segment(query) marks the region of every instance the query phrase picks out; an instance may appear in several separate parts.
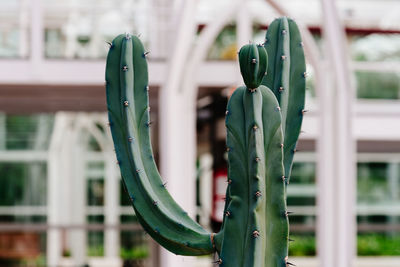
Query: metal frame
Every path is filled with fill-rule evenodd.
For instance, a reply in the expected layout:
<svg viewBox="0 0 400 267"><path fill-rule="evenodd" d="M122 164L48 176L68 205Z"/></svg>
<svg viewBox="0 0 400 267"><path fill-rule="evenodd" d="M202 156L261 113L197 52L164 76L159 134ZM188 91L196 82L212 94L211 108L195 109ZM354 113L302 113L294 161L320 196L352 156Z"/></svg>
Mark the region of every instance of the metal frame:
<svg viewBox="0 0 400 267"><path fill-rule="evenodd" d="M61 255L61 232L53 226L67 224L75 224L82 225L86 223L86 206L84 197L86 193L86 180L83 175L83 164L85 156L85 140L89 134L95 138L102 150L102 154L105 165L105 187L106 187L104 211L106 225L119 225L119 210L115 207L119 207L119 174L115 164L115 156L112 150L111 138L108 132L106 136L94 125L98 123L105 126L106 122L105 115L90 115L82 113L56 113L55 124L49 151L48 166L49 170L48 181L48 223L50 227L47 239L48 244L47 249L48 266L55 266L59 263ZM86 259L86 231L77 229L70 234L70 246L76 264L84 264ZM110 259L119 259L119 233L116 229L108 228L105 232L105 256Z"/></svg>
<svg viewBox="0 0 400 267"><path fill-rule="evenodd" d="M400 129L396 128L389 134L373 129L365 136L357 124L352 131L352 122L362 119L362 124L371 119L380 120L390 114L389 126L398 123L398 101L394 101L382 111L368 109L368 104L361 100L355 105L354 89L348 76L350 70L345 53L345 41L338 17L335 0L321 0L323 12L324 32L330 46L328 56L320 61L321 56L309 32L301 25L308 59L314 67L318 91L318 102L305 123L305 127L311 125L313 130L304 136L305 140L318 137L318 216L318 249L320 265L350 267L355 257L354 243L355 239L355 199L354 138L365 139L369 136L379 140L399 140ZM205 62L207 50L223 27L232 20L236 20L238 27L238 44L246 43L251 35L251 21L248 17L250 0L229 2L229 6L202 31L194 48L192 42L196 33L196 0L175 1L174 14L181 14L175 22L168 15L163 18L180 26L175 37L176 44L167 63L151 62L150 71L152 85L161 85L160 102L160 116L161 172L168 181L169 190L189 213L193 214L195 210L194 198L189 202L194 191L195 133L195 112L198 86L235 86L240 80L232 80L238 72L237 66L230 62ZM46 152L9 151L0 153L0 161L7 159L14 162L23 162L49 160L48 203L48 253L49 266L56 266L61 254L61 238L59 227L70 223L81 226L85 206L80 198L75 198L77 209L73 221L60 211L71 210L71 204L60 200L60 196L73 194L71 185L66 182L67 177L79 177L80 171L74 174L65 162L75 167L81 165L78 151L82 136L93 135L101 146L106 164L107 188L105 199L106 226L118 224L119 212L115 208L118 204L117 172L109 138L98 132L93 123L95 121L105 124L105 118L102 114L95 118L84 114L58 113L50 149ZM43 0L37 0L30 6L31 42L29 48L21 46L21 54L31 51L29 60L0 60L0 82L4 84L102 84L104 63L87 61L69 62L62 60L48 60L44 59L43 12ZM400 67L399 63L373 62L351 62L351 69L365 71L397 71ZM118 233L114 228L106 229L106 257L118 257ZM194 259L184 260L163 251L163 266L188 266L193 263ZM272 0L268 0L269 5L278 13L288 15L292 11ZM77 262L81 262L86 248L77 246ZM84 237L80 228L73 242L83 243ZM21 15L19 22L25 30L27 17ZM75 188L85 188L77 178ZM154 0L154 3L161 3L166 6L165 0ZM160 35L164 41L169 41L167 35ZM28 39L24 30L21 39ZM37 212L43 212L43 207L37 207ZM163 56L166 51L160 51L159 56ZM160 32L165 34L164 29L158 28ZM160 46L152 43L156 50ZM364 1L353 1L359 4ZM221 76L215 73L226 73Z"/></svg>

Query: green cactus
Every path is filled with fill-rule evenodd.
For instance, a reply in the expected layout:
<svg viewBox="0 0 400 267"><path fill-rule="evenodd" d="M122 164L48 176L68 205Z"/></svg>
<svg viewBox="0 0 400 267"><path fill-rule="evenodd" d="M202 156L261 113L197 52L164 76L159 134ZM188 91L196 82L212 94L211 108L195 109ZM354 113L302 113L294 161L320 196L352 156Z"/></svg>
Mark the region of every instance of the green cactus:
<svg viewBox="0 0 400 267"><path fill-rule="evenodd" d="M269 56L268 63L270 67L267 74L261 83L271 89L275 95L278 101L282 111L282 127L284 134L284 164L286 181L287 185L289 182L292 164L299 134L301 129L302 119L305 112L304 108L305 96L305 86L306 70L303 44L299 30L295 22L291 19L284 17L275 20L269 25L265 41L265 47Z"/></svg>
<svg viewBox="0 0 400 267"><path fill-rule="evenodd" d="M148 77L146 57L146 53L140 41L136 36L126 35L120 35L113 40L107 59L106 74L107 102L110 126L119 165L126 190L130 197L138 219L147 232L159 243L174 253L184 255L199 255L208 254L214 251L209 234L189 217L176 203L168 193L161 179L154 161L150 140L150 127L148 92Z"/></svg>
<svg viewBox="0 0 400 267"><path fill-rule="evenodd" d="M239 51L240 68L245 84L234 92L228 103L226 121L229 168L224 219L221 230L218 234L209 233L196 223L179 207L166 190L153 159L149 130L148 81L146 53L139 39L130 35L120 35L112 41L107 60L106 75L107 101L110 125L118 161L126 190L130 197L138 219L146 231L158 242L173 253L183 255L203 255L217 252L219 256L218 265L230 267L277 267L291 265L287 261L289 236L288 231L288 213L286 209L286 191L285 182L288 182L293 154L286 151L286 144L296 143L301 125L304 102L304 77L300 75L304 73L305 68L303 51L300 45L300 36L294 22L285 18L280 18L272 23L267 33L266 50L263 45L248 44ZM288 152L290 160L285 158ZM278 89L284 86L284 91Z"/></svg>
<svg viewBox="0 0 400 267"><path fill-rule="evenodd" d="M285 261L288 251L288 220L286 212L286 197L285 193L283 159L281 116L279 105L273 93L266 86L260 86L261 81L266 72L267 66L267 53L263 46L258 46L251 44L243 47L239 53L239 58L241 70L246 86L240 87L233 94L228 104L228 115L226 119L229 167L228 171L229 181L225 211L225 216L221 233L221 249L220 255L223 266L285 266Z"/></svg>

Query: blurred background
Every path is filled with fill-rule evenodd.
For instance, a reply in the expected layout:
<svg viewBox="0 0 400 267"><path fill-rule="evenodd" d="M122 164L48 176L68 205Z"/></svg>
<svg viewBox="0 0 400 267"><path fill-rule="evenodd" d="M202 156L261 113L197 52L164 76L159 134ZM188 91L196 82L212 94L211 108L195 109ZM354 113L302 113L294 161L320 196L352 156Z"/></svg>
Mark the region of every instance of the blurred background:
<svg viewBox="0 0 400 267"><path fill-rule="evenodd" d="M218 231L222 218L227 170L224 120L226 103L233 90L242 83L236 59L238 48L249 41L262 42L270 21L281 15L293 16L302 28L308 66L306 107L309 112L305 117L288 190L288 207L295 214L290 217L291 238L290 255L297 266L378 267L400 267L400 2L396 0L290 0L271 1L251 0L236 1L185 0L0 0L0 266L97 267L130 266L147 267L212 266L212 257L177 257L160 248L141 228L123 190L107 124L104 82L105 59L108 49L107 43L120 33L139 34L149 52L150 94L153 148L169 190L183 207L201 224L211 231Z"/></svg>

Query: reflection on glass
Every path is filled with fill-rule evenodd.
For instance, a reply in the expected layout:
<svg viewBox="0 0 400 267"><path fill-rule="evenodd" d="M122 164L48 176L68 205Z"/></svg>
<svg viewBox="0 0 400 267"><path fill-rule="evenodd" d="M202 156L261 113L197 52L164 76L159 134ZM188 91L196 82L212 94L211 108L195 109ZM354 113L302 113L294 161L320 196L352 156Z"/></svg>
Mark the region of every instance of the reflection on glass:
<svg viewBox="0 0 400 267"><path fill-rule="evenodd" d="M87 192L86 194L87 198L87 202L86 202L88 206L103 206L104 204L105 184L104 183L104 162L98 161L91 161L87 163L86 171L87 179Z"/></svg>
<svg viewBox="0 0 400 267"><path fill-rule="evenodd" d="M237 53L238 49L236 39L236 25L229 25L224 28L219 34L211 47L209 51L208 58L206 59L213 60L235 60L237 57Z"/></svg>
<svg viewBox="0 0 400 267"><path fill-rule="evenodd" d="M301 234L297 233L295 234L291 234L290 238L296 242L291 242L289 248L289 256L315 256L316 254L316 242L315 233L303 233Z"/></svg>
<svg viewBox="0 0 400 267"><path fill-rule="evenodd" d="M87 255L90 257L99 257L104 256L104 232L102 231L88 231L88 244Z"/></svg>
<svg viewBox="0 0 400 267"><path fill-rule="evenodd" d="M400 247L395 244L400 244L400 234L396 229L400 224L400 213L396 211L400 205L400 164L396 162L367 162L358 164L357 202L358 204L358 255L400 255Z"/></svg>
<svg viewBox="0 0 400 267"><path fill-rule="evenodd" d="M350 39L350 43L351 53L352 58L357 61L400 61L400 34L371 34L366 36L355 36Z"/></svg>
<svg viewBox="0 0 400 267"><path fill-rule="evenodd" d="M120 240L121 238L121 248L120 255L124 262L124 266L144 266L144 264L150 255L149 238L143 231L121 231Z"/></svg>
<svg viewBox="0 0 400 267"><path fill-rule="evenodd" d="M104 256L104 231L95 231L91 230L87 232L87 255L91 257L96 257ZM104 215L90 215L86 217L89 224L100 224L104 223Z"/></svg>
<svg viewBox="0 0 400 267"><path fill-rule="evenodd" d="M316 255L315 226L315 208L316 203L315 182L316 164L313 162L294 162L292 170L290 184L287 189L287 200L288 210L295 211L295 213L290 217L291 239L296 240L296 242L291 242L290 247L289 254L293 256L312 256Z"/></svg>
<svg viewBox="0 0 400 267"><path fill-rule="evenodd" d="M358 98L375 99L400 99L400 73L393 73L395 72L388 73L380 72L360 71L355 72L357 87L357 94Z"/></svg>
<svg viewBox="0 0 400 267"><path fill-rule="evenodd" d="M0 149L13 150L47 150L49 145L51 132L52 132L54 116L49 114L23 115L8 115L0 114L0 137Z"/></svg>
<svg viewBox="0 0 400 267"><path fill-rule="evenodd" d="M30 1L22 0L14 0L12 1L0 1L0 58L27 58L29 55L29 42L30 20Z"/></svg>
<svg viewBox="0 0 400 267"><path fill-rule="evenodd" d="M0 206L39 206L46 205L46 187L47 175L46 164L38 162L26 163L14 163L0 162Z"/></svg>
<svg viewBox="0 0 400 267"><path fill-rule="evenodd" d="M106 42L109 42L118 35L125 32L135 34L141 34L142 41L147 44L148 31L150 16L149 5L148 1L137 1L133 0L121 1L112 0L94 1L51 1L47 0L44 5L45 7L44 21L45 27L45 54L47 58L93 59L104 58L108 51L108 46Z"/></svg>
<svg viewBox="0 0 400 267"><path fill-rule="evenodd" d="M357 194L358 203L365 203L374 204L392 199L389 193L389 188L387 179L388 171L388 163L359 163L358 166L358 196Z"/></svg>
<svg viewBox="0 0 400 267"><path fill-rule="evenodd" d="M398 233L393 235L389 235L385 233L368 233L366 234L359 234L357 241L358 255L361 256L400 256L400 234Z"/></svg>

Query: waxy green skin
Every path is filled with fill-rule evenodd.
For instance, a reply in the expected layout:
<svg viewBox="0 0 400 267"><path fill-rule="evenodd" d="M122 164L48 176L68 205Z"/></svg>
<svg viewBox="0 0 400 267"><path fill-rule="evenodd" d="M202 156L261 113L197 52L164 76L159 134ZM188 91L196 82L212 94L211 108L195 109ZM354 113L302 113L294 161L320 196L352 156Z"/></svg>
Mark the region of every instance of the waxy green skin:
<svg viewBox="0 0 400 267"><path fill-rule="evenodd" d="M264 45L269 56L268 61L268 73L261 83L271 89L275 95L278 101L282 111L282 125L284 136L284 163L286 182L288 185L290 177L294 154L296 150L297 141L301 130L301 126L304 113L306 69L303 45L298 27L294 21L289 18L283 17L273 21L268 28Z"/></svg>
<svg viewBox="0 0 400 267"><path fill-rule="evenodd" d="M239 58L241 70L246 86L240 87L233 93L228 104L226 121L229 168L228 173L229 178L226 199L225 214L221 232L216 238L221 244L220 258L222 266L236 267L253 266L285 266L288 253L288 219L286 215L286 197L284 180L283 155L282 143L283 139L281 123L281 112L275 96L269 88L260 85L266 70L266 62L257 60L267 56L264 47L250 44L243 47L239 53Z"/></svg>
<svg viewBox="0 0 400 267"><path fill-rule="evenodd" d="M300 95L299 100L289 94L288 100L277 94L274 86L276 79L289 80L288 87L293 85L298 71L284 65L279 70L273 69L278 63L272 59L277 59L281 45L281 39L279 34L271 32L266 35L276 45L266 49L261 45L250 44L243 47L239 54L240 68L246 86L238 87L228 102L226 122L229 169L224 218L221 230L218 234L210 234L190 218L176 203L169 194L164 186L154 161L150 140L148 94L148 78L146 56L143 46L137 37L129 35L121 35L113 40L107 59L106 75L107 101L110 125L118 161L125 188L130 197L137 217L144 228L157 242L175 254L186 255L204 255L217 252L219 256L218 265L230 267L283 267L288 265L287 260L289 235L285 184L287 180L284 142L294 137L288 133L292 130L292 124L301 125L302 116L293 112L291 106L300 107L304 106L304 93ZM290 50L291 58L301 59L296 50ZM270 80L265 80L271 72L275 78ZM260 83L272 83L271 89ZM289 23L289 30L293 31L294 26ZM296 84L295 88L301 90L300 86ZM296 141L298 135L295 131Z"/></svg>
<svg viewBox="0 0 400 267"><path fill-rule="evenodd" d="M148 92L148 74L144 48L137 36L121 35L113 40L107 59L106 74L107 103L110 126L119 165L126 190L130 197L138 219L147 232L159 243L174 253L184 255L201 255L213 253L214 249L208 232L190 218L176 203L167 191L158 172L153 156L150 139L150 127Z"/></svg>

